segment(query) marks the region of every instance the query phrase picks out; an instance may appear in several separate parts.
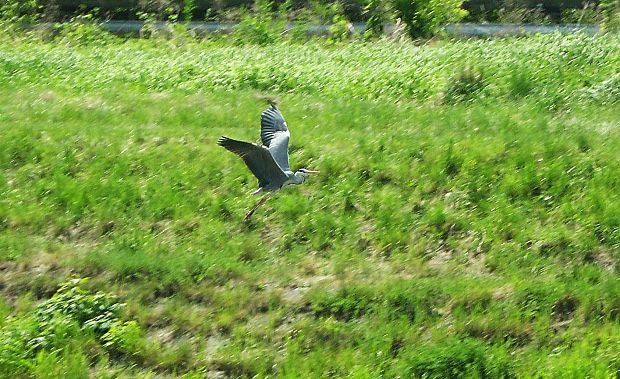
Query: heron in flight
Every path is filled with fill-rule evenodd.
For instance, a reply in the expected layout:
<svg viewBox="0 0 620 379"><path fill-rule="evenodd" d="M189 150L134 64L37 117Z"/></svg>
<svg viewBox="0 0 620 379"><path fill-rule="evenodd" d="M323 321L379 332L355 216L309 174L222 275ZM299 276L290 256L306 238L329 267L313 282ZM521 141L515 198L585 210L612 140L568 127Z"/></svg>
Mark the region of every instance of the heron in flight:
<svg viewBox="0 0 620 379"><path fill-rule="evenodd" d="M275 192L288 185L297 184L302 184L309 175L318 172L302 168L295 172L290 169L288 151L290 136L286 121L274 102L270 102L270 106L261 115L261 129L260 134L263 146L257 144L236 140L223 136L218 140L218 144L239 156L258 180L258 189L251 194L255 195L265 192ZM244 220L248 221L257 208L267 199L265 195L247 214Z"/></svg>

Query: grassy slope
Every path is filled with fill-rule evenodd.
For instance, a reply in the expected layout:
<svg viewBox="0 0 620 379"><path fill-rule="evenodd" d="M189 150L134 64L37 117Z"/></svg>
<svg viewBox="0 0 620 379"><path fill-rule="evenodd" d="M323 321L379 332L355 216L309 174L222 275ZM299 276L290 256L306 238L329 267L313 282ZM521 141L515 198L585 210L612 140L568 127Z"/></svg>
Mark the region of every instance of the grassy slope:
<svg viewBox="0 0 620 379"><path fill-rule="evenodd" d="M255 199L247 195L256 183L239 159L214 145L220 135L256 140L259 115L263 108L244 87L264 89L251 81L225 92L190 74L189 79L170 79L171 66L131 68L141 54L168 62L194 60L187 52L166 48L86 48L78 51L48 46L3 47L4 74L0 87L0 279L4 298L0 314L23 317L70 275L92 276L89 288L117 294L128 305L124 318L138 321L142 335L121 353L106 350L94 337L58 337L72 348L61 353L39 354L29 372L41 377L54 370L83 374L87 363L98 376L155 372L161 375L216 373L244 376L263 373L294 377L354 374L359 377L393 376L398 373L446 375L450 372L486 375L606 376L620 369L620 284L617 279L620 208L618 195L619 105L588 102L579 106L563 97L592 92L578 78L565 85L548 71L546 81L535 82L527 99L494 101L479 100L464 106L364 100L364 89L344 88L360 94L358 99L337 96L334 87L319 95L313 89L283 96L282 109L293 132L291 163L323 171L303 186L284 191L258 211L252 224L246 226L241 219ZM607 50L614 43L597 41L607 66L602 72L581 70L599 88L619 58ZM487 93L499 93L504 75L487 73ZM128 58L98 71L96 57L115 55ZM271 48L248 48L257 63ZM464 45L423 49L429 56ZM221 47L222 62L232 65L234 54ZM558 87L565 87L561 99L546 100ZM532 51L544 51L550 42L532 45ZM449 65L429 82L452 72ZM136 74L135 84L117 79ZM596 101L614 97L605 91ZM315 70L329 70L332 60ZM324 50L322 54L340 54L339 50ZM386 98L395 100L404 94L394 93ZM23 62L38 62L37 70ZM432 88L427 99L440 93Z"/></svg>

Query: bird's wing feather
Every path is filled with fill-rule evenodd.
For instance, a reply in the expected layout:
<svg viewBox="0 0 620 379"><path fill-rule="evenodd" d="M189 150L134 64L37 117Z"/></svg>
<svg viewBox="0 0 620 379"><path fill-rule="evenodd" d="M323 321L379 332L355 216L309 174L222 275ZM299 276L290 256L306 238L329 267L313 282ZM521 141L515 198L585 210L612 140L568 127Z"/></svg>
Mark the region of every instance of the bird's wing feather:
<svg viewBox="0 0 620 379"><path fill-rule="evenodd" d="M251 143L231 139L227 137L222 137L217 141L219 145L236 154L241 157L250 170L257 178L259 182L259 187L264 187L268 185L279 186L283 184L288 178L286 175L274 160L269 150L261 146Z"/></svg>
<svg viewBox="0 0 620 379"><path fill-rule="evenodd" d="M288 152L288 148L290 136L289 131L285 132L278 132L272 140L268 149L271 154L273 158L280 168L284 171L290 171L290 168Z"/></svg>
<svg viewBox="0 0 620 379"><path fill-rule="evenodd" d="M284 171L290 171L290 167L288 153L288 148L290 137L290 133L288 129L286 121L280 111L272 104L270 107L261 114L261 139L263 144L268 147L269 151L280 168Z"/></svg>
<svg viewBox="0 0 620 379"><path fill-rule="evenodd" d="M287 124L283 116L279 110L273 105L272 105L261 114L261 138L263 145L269 147L272 141L276 136L282 132L288 133L288 129Z"/></svg>

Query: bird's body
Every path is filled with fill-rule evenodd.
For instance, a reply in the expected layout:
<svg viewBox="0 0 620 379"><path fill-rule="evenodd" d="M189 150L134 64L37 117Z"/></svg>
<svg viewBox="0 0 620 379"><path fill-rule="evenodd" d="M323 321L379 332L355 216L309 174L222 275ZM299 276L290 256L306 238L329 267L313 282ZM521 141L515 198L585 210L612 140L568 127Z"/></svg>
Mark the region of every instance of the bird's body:
<svg viewBox="0 0 620 379"><path fill-rule="evenodd" d="M302 184L308 175L317 172L304 169L293 172L290 168L288 150L290 135L287 124L282 115L275 105L271 104L269 108L261 113L261 129L260 133L262 145L236 140L223 136L218 140L218 144L241 157L247 166L257 179L259 188L251 194L258 194L262 192L272 192L277 191L290 184Z"/></svg>

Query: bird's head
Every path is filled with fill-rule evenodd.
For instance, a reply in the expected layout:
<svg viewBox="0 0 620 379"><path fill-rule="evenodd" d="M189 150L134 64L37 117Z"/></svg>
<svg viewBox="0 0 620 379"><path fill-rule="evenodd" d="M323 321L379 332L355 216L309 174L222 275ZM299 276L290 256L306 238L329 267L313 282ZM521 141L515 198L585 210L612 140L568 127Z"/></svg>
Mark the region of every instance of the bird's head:
<svg viewBox="0 0 620 379"><path fill-rule="evenodd" d="M319 171L309 170L304 168L300 168L295 174L297 176L301 178L303 179L301 180L306 180L304 179L312 174L316 174L320 172Z"/></svg>

